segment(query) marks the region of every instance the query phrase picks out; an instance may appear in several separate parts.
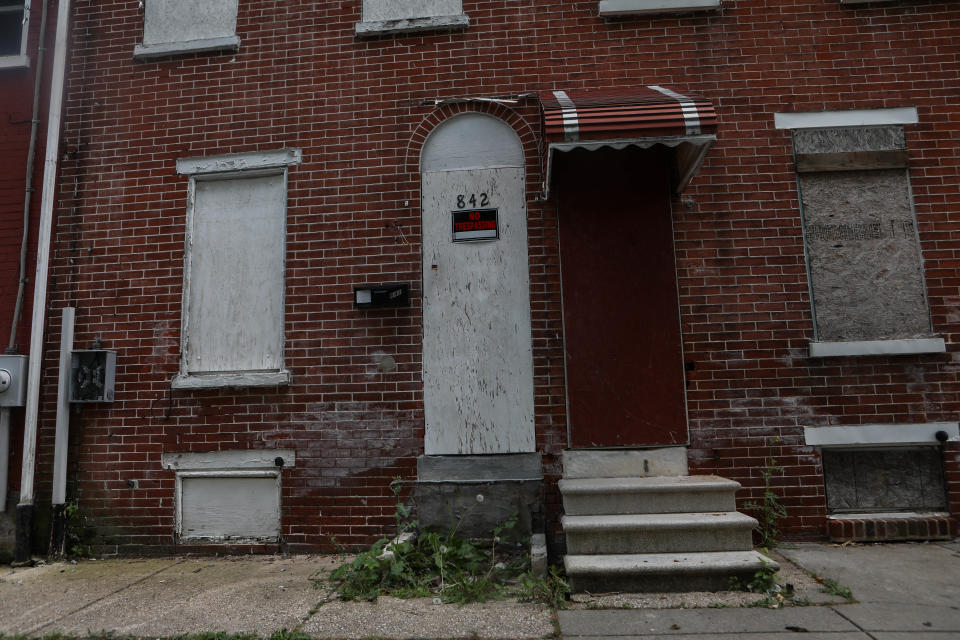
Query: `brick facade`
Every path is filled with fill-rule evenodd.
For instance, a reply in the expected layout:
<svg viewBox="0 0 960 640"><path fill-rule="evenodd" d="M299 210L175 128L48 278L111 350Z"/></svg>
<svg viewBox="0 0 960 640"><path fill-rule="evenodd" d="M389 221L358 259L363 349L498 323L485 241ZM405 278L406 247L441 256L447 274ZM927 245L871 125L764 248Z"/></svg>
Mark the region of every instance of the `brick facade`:
<svg viewBox="0 0 960 640"><path fill-rule="evenodd" d="M77 306L76 348L86 348L96 337L119 354L115 403L84 407L72 424L71 490L104 550L168 550L174 547L174 473L160 467L161 452L284 448L297 450L297 465L282 472L282 539L294 551L356 546L389 531L393 521L392 479L414 479L424 436L421 360L419 148L434 125L462 110L485 110L514 127L526 152L537 449L543 454L547 524L554 550L560 547L560 455L567 445L556 201L538 199L543 179L539 104L531 96L503 105L464 102L436 108L434 98L522 96L536 91L659 84L709 97L719 112L718 142L689 188L672 203L687 390L691 472L717 474L743 482L740 501L758 499L768 458L787 470L773 482L789 514L780 527L789 537L821 538L827 535L823 473L817 449L804 445L803 426L955 421L959 407L957 330L960 186L960 105L960 7L948 1L918 0L844 6L837 0L726 0L718 12L605 20L596 15L597 1L464 0L471 26L460 32L356 38L361 3L240 0L237 53L197 53L153 61L133 60L143 23L136 2L77 0L74 9L51 290L38 476L41 496L49 494L59 308ZM790 133L773 127L773 113L916 106L920 124L906 126L910 173L934 332L946 340L947 354L810 359L812 320ZM170 388L179 364L187 178L176 173L177 158L282 148L303 149L303 163L290 169L287 225L286 359L293 383L281 389L180 391ZM411 283L411 308L359 312L352 306L353 285L374 281ZM959 455L953 445L945 462L952 505L957 507ZM391 372L377 369L383 353L397 361Z"/></svg>

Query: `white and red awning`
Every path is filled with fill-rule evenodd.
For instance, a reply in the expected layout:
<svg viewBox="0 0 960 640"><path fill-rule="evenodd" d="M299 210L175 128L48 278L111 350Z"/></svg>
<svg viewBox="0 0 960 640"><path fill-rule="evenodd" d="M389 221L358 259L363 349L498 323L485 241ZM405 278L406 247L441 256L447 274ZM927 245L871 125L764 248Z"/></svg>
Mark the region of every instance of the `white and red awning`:
<svg viewBox="0 0 960 640"><path fill-rule="evenodd" d="M549 177L554 153L581 148L585 149L665 146L674 149L676 191L682 191L699 168L708 150L716 142L717 116L713 104L705 98L660 86L653 85L637 87L602 90L577 89L540 92L543 120L543 137L548 146L546 191L549 187Z"/></svg>
<svg viewBox="0 0 960 640"><path fill-rule="evenodd" d="M541 93L545 135L548 142L604 138L628 138L642 136L689 136L715 133L717 121L715 109L709 100L690 94L682 94L660 85L612 90L555 90Z"/></svg>

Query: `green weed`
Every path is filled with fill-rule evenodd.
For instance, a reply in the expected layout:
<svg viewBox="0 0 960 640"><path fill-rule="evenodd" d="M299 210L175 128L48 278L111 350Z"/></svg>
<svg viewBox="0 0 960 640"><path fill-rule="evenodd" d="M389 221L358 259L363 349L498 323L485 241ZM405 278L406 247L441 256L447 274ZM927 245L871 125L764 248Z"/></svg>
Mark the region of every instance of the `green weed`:
<svg viewBox="0 0 960 640"><path fill-rule="evenodd" d="M758 533L760 537L760 546L770 548L776 546L780 531L777 527L777 521L787 515L786 508L781 504L777 495L771 488L771 479L775 473L781 475L785 472L784 467L776 465L773 457L769 457L765 466L760 472L764 480L764 489L762 501L758 503L753 501L745 503L744 507L755 512L759 522Z"/></svg>
<svg viewBox="0 0 960 640"><path fill-rule="evenodd" d="M538 577L529 572L524 573L519 576L519 585L516 590L516 594L520 602L534 602L544 604L554 609L567 609L567 598L571 590L560 569L553 565L545 578Z"/></svg>

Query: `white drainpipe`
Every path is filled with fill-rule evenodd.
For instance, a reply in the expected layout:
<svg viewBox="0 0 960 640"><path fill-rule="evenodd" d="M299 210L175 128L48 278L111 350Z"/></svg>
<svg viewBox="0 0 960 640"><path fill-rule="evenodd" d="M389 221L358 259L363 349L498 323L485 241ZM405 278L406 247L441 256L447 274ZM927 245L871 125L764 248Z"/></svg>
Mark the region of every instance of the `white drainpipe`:
<svg viewBox="0 0 960 640"><path fill-rule="evenodd" d="M32 319L27 392L23 444L22 469L19 504L17 508L15 562L27 562L30 556L30 534L32 526L40 380L42 368L47 289L58 160L71 4L69 0L59 0L58 17L54 50L47 127L47 136L38 237L34 296L32 306Z"/></svg>

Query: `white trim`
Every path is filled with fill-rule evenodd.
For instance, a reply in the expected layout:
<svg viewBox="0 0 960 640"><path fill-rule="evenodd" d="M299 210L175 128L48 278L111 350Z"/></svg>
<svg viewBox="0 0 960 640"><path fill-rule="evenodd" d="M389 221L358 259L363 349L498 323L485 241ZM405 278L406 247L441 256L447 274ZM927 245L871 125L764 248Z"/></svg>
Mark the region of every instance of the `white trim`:
<svg viewBox="0 0 960 640"><path fill-rule="evenodd" d="M276 486L278 510L282 521L282 476L279 468L251 470L195 471L177 471L175 478L175 531L177 538L183 541L227 542L234 544L246 544L277 540L279 536L267 536L247 538L240 537L227 539L223 537L205 536L196 536L184 537L183 532L183 489L182 482L184 478L229 478L272 477L276 479ZM278 522L278 530L282 531L282 522Z"/></svg>
<svg viewBox="0 0 960 640"><path fill-rule="evenodd" d="M805 445L829 447L882 445L906 445L910 444L931 445L940 444L934 435L939 431L945 431L952 442L960 441L960 422L936 422L932 423L902 424L870 424L850 426L804 427Z"/></svg>
<svg viewBox="0 0 960 640"><path fill-rule="evenodd" d="M409 33L423 31L465 29L469 27L469 17L465 14L438 16L377 21L362 21L355 24L355 33L358 37Z"/></svg>
<svg viewBox="0 0 960 640"><path fill-rule="evenodd" d="M721 0L600 0L598 12L602 16L611 16L652 13L666 13L715 9L721 6Z"/></svg>
<svg viewBox="0 0 960 640"><path fill-rule="evenodd" d="M203 471L237 469L276 469L275 459L279 457L283 459L283 468L294 467L296 461L294 449L255 449L253 450L228 450L205 452L165 452L161 454L161 466L165 469L183 471Z"/></svg>
<svg viewBox="0 0 960 640"><path fill-rule="evenodd" d="M941 353L946 353L945 341L941 338L916 338L914 339L899 339L855 341L820 342L810 341L809 346L809 354L811 358L842 356L877 355L891 355Z"/></svg>
<svg viewBox="0 0 960 640"><path fill-rule="evenodd" d="M544 199L549 198L554 155L578 149L595 150L608 147L617 150L633 147L645 149L660 145L675 149L685 144L697 150L686 159L678 158L678 181L675 193L681 193L700 169L708 151L715 145L717 138L712 134L693 136L671 136L567 142L548 143L547 158L543 195Z"/></svg>
<svg viewBox="0 0 960 640"><path fill-rule="evenodd" d="M24 68L30 66L30 60L28 55L10 55L8 56L0 56L0 68Z"/></svg>
<svg viewBox="0 0 960 640"><path fill-rule="evenodd" d="M919 122L917 109L913 107L903 107L899 108L873 109L859 109L839 111L804 112L774 113L775 129L785 129L821 128L916 124Z"/></svg>
<svg viewBox="0 0 960 640"><path fill-rule="evenodd" d="M557 90L552 92L560 105L565 137L567 141L575 141L579 139L579 120L576 106L565 91Z"/></svg>
<svg viewBox="0 0 960 640"><path fill-rule="evenodd" d="M302 163L302 150L297 148L272 151L230 154L176 159L176 167L179 174L189 175L213 173L246 171L256 169L280 168Z"/></svg>
<svg viewBox="0 0 960 640"><path fill-rule="evenodd" d="M701 123L698 109L695 103L686 96L670 89L654 85L647 87L655 90L677 101L680 105L686 128L686 136L701 135Z"/></svg>
<svg viewBox="0 0 960 640"><path fill-rule="evenodd" d="M134 46L134 58L142 60L170 56L180 54L219 51L235 51L239 48L240 40L237 35L189 41L146 45L141 43Z"/></svg>
<svg viewBox="0 0 960 640"><path fill-rule="evenodd" d="M284 386L290 383L292 377L288 369L274 372L217 373L213 374L191 374L184 372L176 376L172 382L172 389L177 390L216 389L229 388L263 387Z"/></svg>

